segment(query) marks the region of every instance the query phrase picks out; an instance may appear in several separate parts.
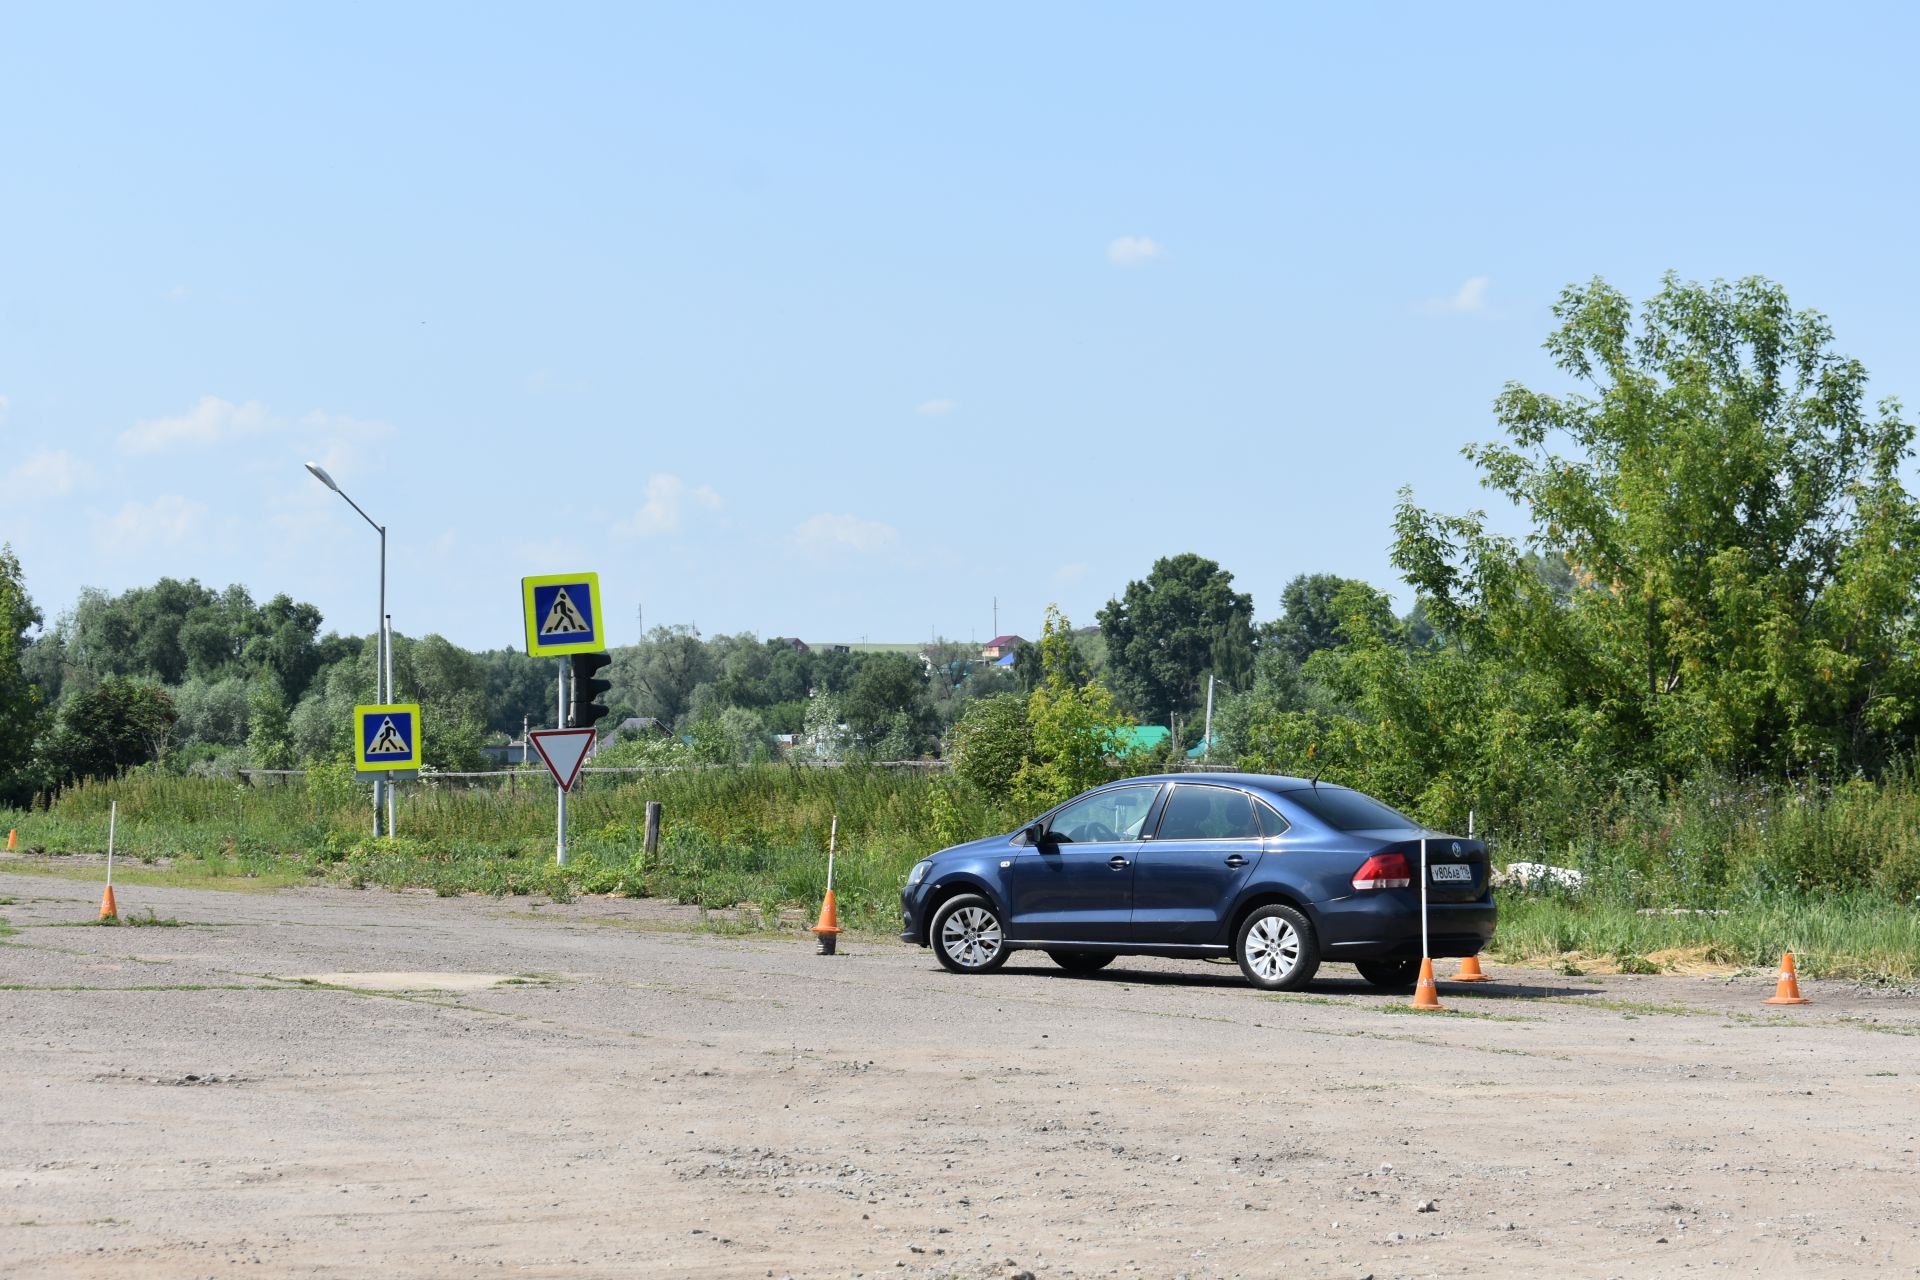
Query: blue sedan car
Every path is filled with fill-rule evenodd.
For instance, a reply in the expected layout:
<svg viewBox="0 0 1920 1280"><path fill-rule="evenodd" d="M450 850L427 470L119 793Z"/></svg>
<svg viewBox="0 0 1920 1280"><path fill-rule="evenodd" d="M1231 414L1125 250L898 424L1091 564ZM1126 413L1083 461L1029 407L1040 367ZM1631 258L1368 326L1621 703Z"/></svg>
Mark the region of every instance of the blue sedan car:
<svg viewBox="0 0 1920 1280"><path fill-rule="evenodd" d="M903 940L931 948L944 966L960 974L993 971L1016 949L1040 949L1070 973L1094 972L1120 955L1235 957L1248 982L1267 990L1295 990L1309 982L1323 960L1352 962L1366 980L1383 987L1412 984L1421 952L1419 870L1425 845L1430 951L1436 958L1475 955L1493 936L1496 919L1486 851L1481 841L1431 832L1383 803L1348 788L1290 777L1223 773L1184 773L1119 781L1076 796L1017 831L948 848L914 865L902 894Z"/></svg>

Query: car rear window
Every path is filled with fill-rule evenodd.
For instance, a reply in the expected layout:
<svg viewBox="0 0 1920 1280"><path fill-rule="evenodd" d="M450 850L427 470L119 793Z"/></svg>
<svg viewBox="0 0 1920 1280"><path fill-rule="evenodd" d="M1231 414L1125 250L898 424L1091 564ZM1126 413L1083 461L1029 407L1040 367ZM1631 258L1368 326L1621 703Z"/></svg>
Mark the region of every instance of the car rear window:
<svg viewBox="0 0 1920 1280"><path fill-rule="evenodd" d="M1419 827L1418 823L1386 805L1358 792L1339 787L1318 786L1284 793L1286 799L1334 830L1347 831Z"/></svg>

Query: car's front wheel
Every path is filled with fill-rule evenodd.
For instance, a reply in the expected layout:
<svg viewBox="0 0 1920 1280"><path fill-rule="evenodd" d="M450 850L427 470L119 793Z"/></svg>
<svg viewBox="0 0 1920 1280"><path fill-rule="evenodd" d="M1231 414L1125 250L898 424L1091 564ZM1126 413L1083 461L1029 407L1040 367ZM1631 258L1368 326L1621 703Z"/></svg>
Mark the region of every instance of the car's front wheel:
<svg viewBox="0 0 1920 1280"><path fill-rule="evenodd" d="M1354 965L1362 978L1373 986L1391 990L1411 989L1415 984L1419 969L1419 961L1414 959L1355 960Z"/></svg>
<svg viewBox="0 0 1920 1280"><path fill-rule="evenodd" d="M957 973L988 972L1001 966L1008 959L1004 926L996 907L984 896L968 894L950 899L939 908L931 922L930 937L932 948L943 967Z"/></svg>
<svg viewBox="0 0 1920 1280"><path fill-rule="evenodd" d="M1069 973L1080 974L1092 973L1106 967L1115 957L1111 954L1061 950L1051 950L1046 953L1058 965Z"/></svg>
<svg viewBox="0 0 1920 1280"><path fill-rule="evenodd" d="M1237 937L1236 955L1243 974L1252 985L1268 991L1288 991L1300 989L1313 977L1320 963L1319 947L1312 925L1301 912L1289 906L1274 904L1256 909L1243 921Z"/></svg>

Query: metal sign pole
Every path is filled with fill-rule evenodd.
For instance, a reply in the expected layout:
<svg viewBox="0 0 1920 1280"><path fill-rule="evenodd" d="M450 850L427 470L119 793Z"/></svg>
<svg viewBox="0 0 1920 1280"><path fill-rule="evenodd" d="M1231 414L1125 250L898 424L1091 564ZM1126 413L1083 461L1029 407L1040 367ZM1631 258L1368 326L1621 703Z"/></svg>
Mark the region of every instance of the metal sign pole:
<svg viewBox="0 0 1920 1280"><path fill-rule="evenodd" d="M566 835L567 827L567 788L557 786L557 818L556 859L558 865L565 865L567 861ZM566 705L568 658L562 657L557 660L557 682L556 727L564 730L567 722Z"/></svg>
<svg viewBox="0 0 1920 1280"><path fill-rule="evenodd" d="M1427 884L1428 880L1427 837L1423 834L1420 845L1420 874L1421 880L1420 889L1422 958L1430 958L1428 933Z"/></svg>
<svg viewBox="0 0 1920 1280"><path fill-rule="evenodd" d="M393 653L391 620L390 615L384 615L382 635L384 654L385 701L391 703L396 699L393 674ZM397 787L390 777L385 780L386 804L386 833L389 838L395 836L395 798ZM418 737L421 726L415 722L414 733Z"/></svg>

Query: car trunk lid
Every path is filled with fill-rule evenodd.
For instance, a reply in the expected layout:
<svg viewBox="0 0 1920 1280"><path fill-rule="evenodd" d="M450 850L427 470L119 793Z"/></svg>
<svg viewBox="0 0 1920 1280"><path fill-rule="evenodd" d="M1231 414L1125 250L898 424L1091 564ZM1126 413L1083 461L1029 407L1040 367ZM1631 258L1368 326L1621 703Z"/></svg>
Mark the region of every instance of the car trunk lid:
<svg viewBox="0 0 1920 1280"><path fill-rule="evenodd" d="M1490 864L1483 841L1441 834L1426 836L1427 894L1429 902L1469 902L1479 900L1488 890ZM1381 851L1403 853L1414 872L1414 890L1418 891L1422 840L1417 838L1391 840Z"/></svg>

